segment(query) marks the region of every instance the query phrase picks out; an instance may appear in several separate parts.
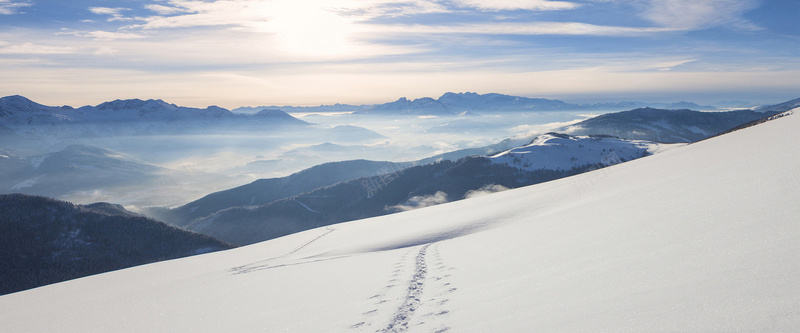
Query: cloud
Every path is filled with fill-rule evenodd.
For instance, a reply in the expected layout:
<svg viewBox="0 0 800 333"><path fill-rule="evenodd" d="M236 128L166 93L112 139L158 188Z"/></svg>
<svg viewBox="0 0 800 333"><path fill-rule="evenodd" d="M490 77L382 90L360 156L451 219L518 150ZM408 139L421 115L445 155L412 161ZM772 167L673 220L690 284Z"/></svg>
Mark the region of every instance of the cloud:
<svg viewBox="0 0 800 333"><path fill-rule="evenodd" d="M759 2L754 0L651 0L647 8L644 12L643 17L661 26L685 30L697 30L722 25L728 25L747 30L758 30L759 28L742 17L743 14L759 6Z"/></svg>
<svg viewBox="0 0 800 333"><path fill-rule="evenodd" d="M56 35L70 35L80 37L91 38L97 40L109 41L110 40L125 40L146 38L146 36L137 33L127 32L117 32L103 31L97 30L99 31L64 31L56 33Z"/></svg>
<svg viewBox="0 0 800 333"><path fill-rule="evenodd" d="M173 7L155 4L147 4L143 7L154 12L160 15L169 15L188 12L189 10L185 8L177 7Z"/></svg>
<svg viewBox="0 0 800 333"><path fill-rule="evenodd" d="M510 189L502 185L494 184L490 184L484 186L477 190L473 190L469 191L465 194L465 199L468 199L485 195L505 191Z"/></svg>
<svg viewBox="0 0 800 333"><path fill-rule="evenodd" d="M448 34L514 35L572 35L595 36L644 36L662 32L676 31L672 28L650 27L633 27L607 26L573 22L533 22L529 23L491 23L444 25L372 25L368 31L377 32L407 33Z"/></svg>
<svg viewBox="0 0 800 333"><path fill-rule="evenodd" d="M387 210L392 211L405 211L417 209L436 205L449 202L446 192L439 191L434 194L426 196L415 196L409 199L404 203L399 205L388 207Z"/></svg>
<svg viewBox="0 0 800 333"><path fill-rule="evenodd" d="M110 22L117 21L129 21L134 20L134 18L124 17L121 12L131 10L130 8L126 8L118 7L114 8L104 7L90 7L89 10L91 12L98 15L107 15L112 16L106 21Z"/></svg>
<svg viewBox="0 0 800 333"><path fill-rule="evenodd" d="M74 53L78 50L72 47L70 47L39 45L27 42L20 44L13 44L6 42L0 41L0 54L37 54L41 55L48 54L65 54Z"/></svg>
<svg viewBox="0 0 800 333"><path fill-rule="evenodd" d="M0 15L6 15L19 14L18 9L24 7L32 6L32 3L29 1L20 1L4 0L0 0Z"/></svg>
<svg viewBox="0 0 800 333"><path fill-rule="evenodd" d="M537 11L542 10L558 10L573 9L579 7L580 5L576 3L564 1L530 0L497 0L493 1L477 0L457 0L454 2L461 6L475 8L481 10L491 11L512 10L533 10Z"/></svg>
<svg viewBox="0 0 800 333"><path fill-rule="evenodd" d="M675 67L688 63L697 61L697 59L689 59L685 60L671 61L657 63L650 66L650 68L656 68L661 71L668 71Z"/></svg>

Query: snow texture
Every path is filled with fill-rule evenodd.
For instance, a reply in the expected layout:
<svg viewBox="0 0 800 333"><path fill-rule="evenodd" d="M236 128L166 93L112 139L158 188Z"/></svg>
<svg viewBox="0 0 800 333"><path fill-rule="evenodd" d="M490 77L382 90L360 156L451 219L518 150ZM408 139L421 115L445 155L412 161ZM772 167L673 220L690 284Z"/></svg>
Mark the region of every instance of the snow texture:
<svg viewBox="0 0 800 333"><path fill-rule="evenodd" d="M410 211L311 230L249 246L106 273L0 297L0 318L5 332L58 331L62 332L227 331L361 332L639 332L668 331L693 332L800 332L800 229L797 224L800 213L800 152L800 116L789 116L735 132L618 165L546 183Z"/></svg>
<svg viewBox="0 0 800 333"><path fill-rule="evenodd" d="M530 144L509 150L491 157L493 163L504 164L522 169L531 171L544 169L553 170L568 170L599 163L598 167L608 166L635 159L664 150L670 147L680 146L682 144L661 144L648 141L636 140L627 140L605 137L575 136L554 133L548 133L537 137Z"/></svg>

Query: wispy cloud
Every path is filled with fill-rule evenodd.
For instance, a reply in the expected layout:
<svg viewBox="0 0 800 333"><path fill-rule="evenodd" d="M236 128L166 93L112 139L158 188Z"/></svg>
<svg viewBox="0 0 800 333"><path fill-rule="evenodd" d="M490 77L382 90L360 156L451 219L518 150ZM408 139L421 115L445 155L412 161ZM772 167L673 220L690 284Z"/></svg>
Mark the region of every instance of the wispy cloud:
<svg viewBox="0 0 800 333"><path fill-rule="evenodd" d="M111 40L141 39L147 36L136 33L130 32L115 32L98 30L94 31L78 31L67 30L56 33L56 35L68 35L106 41Z"/></svg>
<svg viewBox="0 0 800 333"><path fill-rule="evenodd" d="M22 1L4 0L0 0L0 15L10 15L19 13L18 9L25 7L32 6L32 3L29 1Z"/></svg>
<svg viewBox="0 0 800 333"><path fill-rule="evenodd" d="M649 67L653 68L657 68L659 70L664 71L668 71L674 68L675 67L688 63L697 61L697 59L688 59L684 60L670 61L665 62L661 62L653 64Z"/></svg>
<svg viewBox="0 0 800 333"><path fill-rule="evenodd" d="M492 11L511 10L558 10L573 9L579 7L580 5L576 3L564 1L530 0L497 0L493 1L475 0L455 0L454 2L461 6L474 8L482 10Z"/></svg>
<svg viewBox="0 0 800 333"><path fill-rule="evenodd" d="M651 0L647 8L643 13L644 17L661 26L685 30L693 30L722 25L731 25L735 27L752 30L760 28L743 18L744 13L758 7L760 1L754 0Z"/></svg>
<svg viewBox="0 0 800 333"><path fill-rule="evenodd" d="M160 15L170 15L188 12L189 10L181 7L167 6L156 4L147 4L143 7L154 12Z"/></svg>
<svg viewBox="0 0 800 333"><path fill-rule="evenodd" d="M130 21L135 20L134 18L126 17L121 13L124 11L130 11L130 8L124 8L118 7L114 8L104 7L90 7L88 10L93 13L99 15L107 15L111 17L106 20L110 22L117 21Z"/></svg>
<svg viewBox="0 0 800 333"><path fill-rule="evenodd" d="M450 25L423 25L419 24L409 25L372 25L367 30L373 32L408 33L447 34L509 35L572 35L595 36L642 36L665 32L676 31L676 29L665 27L635 27L607 26L573 22L538 22L522 23L503 22L499 23L458 24Z"/></svg>
<svg viewBox="0 0 800 333"><path fill-rule="evenodd" d="M20 44L13 44L8 42L0 41L0 54L34 54L38 55L53 54L66 54L73 53L77 51L75 48L71 47L56 46L40 45L28 42Z"/></svg>

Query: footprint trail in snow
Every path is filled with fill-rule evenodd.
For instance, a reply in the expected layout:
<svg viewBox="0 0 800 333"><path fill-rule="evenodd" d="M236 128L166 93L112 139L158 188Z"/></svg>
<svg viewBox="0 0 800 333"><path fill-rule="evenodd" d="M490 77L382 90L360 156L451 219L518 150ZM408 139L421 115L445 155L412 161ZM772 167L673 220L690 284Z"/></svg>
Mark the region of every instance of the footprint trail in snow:
<svg viewBox="0 0 800 333"><path fill-rule="evenodd" d="M363 332L384 332L389 333L413 331L424 332L446 332L451 328L443 323L450 311L446 307L449 300L448 295L456 290L448 281L450 276L449 272L455 268L445 266L440 256L437 242L409 249L394 266L394 270L385 287L378 293L369 298L371 308L361 314L363 320L349 327ZM400 279L407 281L402 284ZM408 258L413 255L413 259Z"/></svg>

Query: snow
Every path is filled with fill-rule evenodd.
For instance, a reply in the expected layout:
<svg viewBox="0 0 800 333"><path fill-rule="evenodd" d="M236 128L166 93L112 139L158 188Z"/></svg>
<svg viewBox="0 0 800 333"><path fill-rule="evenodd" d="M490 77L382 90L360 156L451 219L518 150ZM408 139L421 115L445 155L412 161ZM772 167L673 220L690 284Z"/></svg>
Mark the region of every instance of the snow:
<svg viewBox="0 0 800 333"><path fill-rule="evenodd" d="M12 191L16 191L21 189L28 188L32 187L38 183L38 179L42 176L36 176L38 177L28 179L20 183L13 186L8 190Z"/></svg>
<svg viewBox="0 0 800 333"><path fill-rule="evenodd" d="M30 159L32 167L35 169L38 169L43 161L50 155L43 155L45 156L41 156L33 157Z"/></svg>
<svg viewBox="0 0 800 333"><path fill-rule="evenodd" d="M543 169L554 170L568 170L588 165L593 165L599 162L605 166L616 164L679 146L684 144L662 144L640 140L626 140L603 137L575 136L556 134L545 134L539 136L530 144L509 150L491 157L493 163L507 165L531 171Z"/></svg>
<svg viewBox="0 0 800 333"><path fill-rule="evenodd" d="M194 331L393 332L503 332L800 331L800 229L797 224L800 211L800 152L796 148L800 116L790 116L690 145L569 178L425 208L316 229L241 248L131 268L70 281L0 297L0 319L6 332L53 331L91 332Z"/></svg>
<svg viewBox="0 0 800 333"><path fill-rule="evenodd" d="M295 198L295 199L292 200L296 202L299 204L304 208L310 212L318 214L321 213L317 211L312 209L306 205Z"/></svg>

